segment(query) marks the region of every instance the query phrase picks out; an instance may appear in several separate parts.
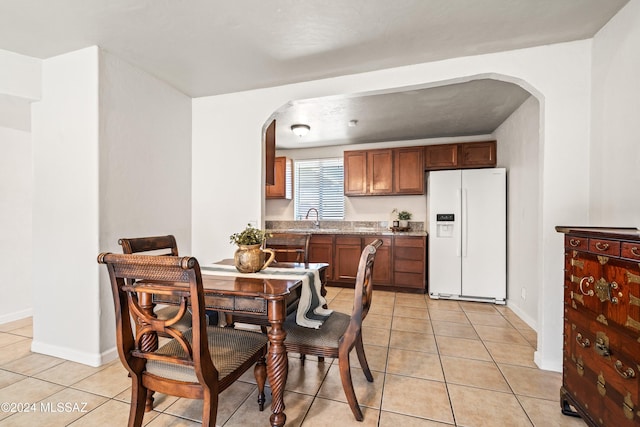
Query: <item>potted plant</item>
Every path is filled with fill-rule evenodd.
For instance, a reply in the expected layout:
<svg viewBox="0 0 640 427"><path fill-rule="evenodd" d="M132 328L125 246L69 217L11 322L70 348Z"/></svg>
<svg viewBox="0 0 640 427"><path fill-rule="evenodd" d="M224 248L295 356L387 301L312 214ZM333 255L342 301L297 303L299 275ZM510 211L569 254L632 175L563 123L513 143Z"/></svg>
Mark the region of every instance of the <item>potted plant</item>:
<svg viewBox="0 0 640 427"><path fill-rule="evenodd" d="M405 210L398 212L398 216L399 224L400 228L408 228L408 221L411 219L412 215L411 213Z"/></svg>
<svg viewBox="0 0 640 427"><path fill-rule="evenodd" d="M230 236L230 242L239 246L235 252L234 257L235 266L237 270L243 273L254 273L267 267L273 262L275 254L271 249L261 249L262 245L268 235L266 231L259 229L247 224L247 227L241 232L235 233ZM265 260L265 253L269 253L269 258Z"/></svg>

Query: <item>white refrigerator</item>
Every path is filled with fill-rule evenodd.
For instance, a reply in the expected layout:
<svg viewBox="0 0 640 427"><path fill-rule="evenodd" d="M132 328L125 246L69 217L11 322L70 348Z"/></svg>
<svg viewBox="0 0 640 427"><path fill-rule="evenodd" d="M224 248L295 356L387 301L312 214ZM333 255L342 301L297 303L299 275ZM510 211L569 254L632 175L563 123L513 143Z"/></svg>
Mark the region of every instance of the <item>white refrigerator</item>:
<svg viewBox="0 0 640 427"><path fill-rule="evenodd" d="M429 242L429 275L428 285L430 297L436 299L443 298L490 302L504 305L506 296L506 171L503 167L490 169L471 169L438 171L428 172Z"/></svg>

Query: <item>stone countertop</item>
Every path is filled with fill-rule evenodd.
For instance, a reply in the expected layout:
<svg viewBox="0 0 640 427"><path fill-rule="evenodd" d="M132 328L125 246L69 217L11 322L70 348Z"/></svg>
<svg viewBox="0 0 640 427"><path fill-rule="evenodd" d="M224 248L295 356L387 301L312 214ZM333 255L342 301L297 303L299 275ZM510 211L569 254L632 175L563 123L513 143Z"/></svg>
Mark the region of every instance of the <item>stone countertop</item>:
<svg viewBox="0 0 640 427"><path fill-rule="evenodd" d="M286 228L282 229L266 229L267 232L277 233L277 232L322 234L341 235L378 235L391 236L395 235L402 236L419 236L423 237L428 235L427 231L423 230L417 231L409 230L411 231L396 232L386 229L364 229L360 228L344 229L311 228L297 229Z"/></svg>
<svg viewBox="0 0 640 427"><path fill-rule="evenodd" d="M266 231L271 232L309 233L316 234L349 235L378 235L391 236L395 235L408 236L428 236L423 222L409 222L409 231L394 232L388 226L388 222L380 221L318 221L318 226L315 225L315 221L305 220L300 220L296 221L266 221Z"/></svg>

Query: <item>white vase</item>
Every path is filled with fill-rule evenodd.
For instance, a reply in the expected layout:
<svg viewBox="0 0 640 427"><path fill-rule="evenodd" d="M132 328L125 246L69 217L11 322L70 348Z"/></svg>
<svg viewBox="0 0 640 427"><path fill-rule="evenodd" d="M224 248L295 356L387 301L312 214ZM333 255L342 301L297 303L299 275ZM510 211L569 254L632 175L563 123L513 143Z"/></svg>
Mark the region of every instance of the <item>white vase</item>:
<svg viewBox="0 0 640 427"><path fill-rule="evenodd" d="M408 220L399 220L399 227L402 228L408 228Z"/></svg>

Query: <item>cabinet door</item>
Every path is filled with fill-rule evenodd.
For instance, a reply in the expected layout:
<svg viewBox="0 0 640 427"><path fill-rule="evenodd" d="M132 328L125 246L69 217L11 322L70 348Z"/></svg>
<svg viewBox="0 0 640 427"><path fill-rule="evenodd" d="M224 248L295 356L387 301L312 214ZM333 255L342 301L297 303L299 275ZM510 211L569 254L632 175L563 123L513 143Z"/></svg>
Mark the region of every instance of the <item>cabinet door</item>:
<svg viewBox="0 0 640 427"><path fill-rule="evenodd" d="M444 145L433 145L425 147L425 169L429 170L448 169L454 169L458 167L458 144L446 144Z"/></svg>
<svg viewBox="0 0 640 427"><path fill-rule="evenodd" d="M496 141L487 141L489 142L468 143L460 144L461 151L460 168L493 167L496 165Z"/></svg>
<svg viewBox="0 0 640 427"><path fill-rule="evenodd" d="M393 150L389 149L383 149L381 150L372 150L368 151L367 165L368 187L368 194L377 195L389 194L393 193Z"/></svg>
<svg viewBox="0 0 640 427"><path fill-rule="evenodd" d="M393 258L394 272L394 285L401 287L407 287L421 289L425 289L426 265L426 238L422 237L406 236L394 236Z"/></svg>
<svg viewBox="0 0 640 427"><path fill-rule="evenodd" d="M267 185L265 188L265 197L268 199L292 199L292 160L285 157L277 157L274 163L275 181L275 185Z"/></svg>
<svg viewBox="0 0 640 427"><path fill-rule="evenodd" d="M408 148L402 148L394 149L394 194L411 194L420 195L424 194L424 183L425 179L424 168L424 151L423 147L412 147Z"/></svg>
<svg viewBox="0 0 640 427"><path fill-rule="evenodd" d="M344 192L346 196L361 195L367 194L367 151L344 151Z"/></svg>
<svg viewBox="0 0 640 427"><path fill-rule="evenodd" d="M336 236L335 244L334 263L334 280L355 284L360 255L361 255L361 238L352 236Z"/></svg>
<svg viewBox="0 0 640 427"><path fill-rule="evenodd" d="M265 185L274 185L274 173L275 151L275 140L276 122L274 119L269 125L265 131L265 171L266 169L265 178Z"/></svg>
<svg viewBox="0 0 640 427"><path fill-rule="evenodd" d="M320 262L330 264L326 271L326 280L333 280L333 235L312 235L310 240L309 249L309 262Z"/></svg>
<svg viewBox="0 0 640 427"><path fill-rule="evenodd" d="M377 239L382 239L383 244L377 249L373 268L372 277L374 285L388 285L392 284L392 237L376 236L368 236L362 239L362 245L363 247Z"/></svg>

